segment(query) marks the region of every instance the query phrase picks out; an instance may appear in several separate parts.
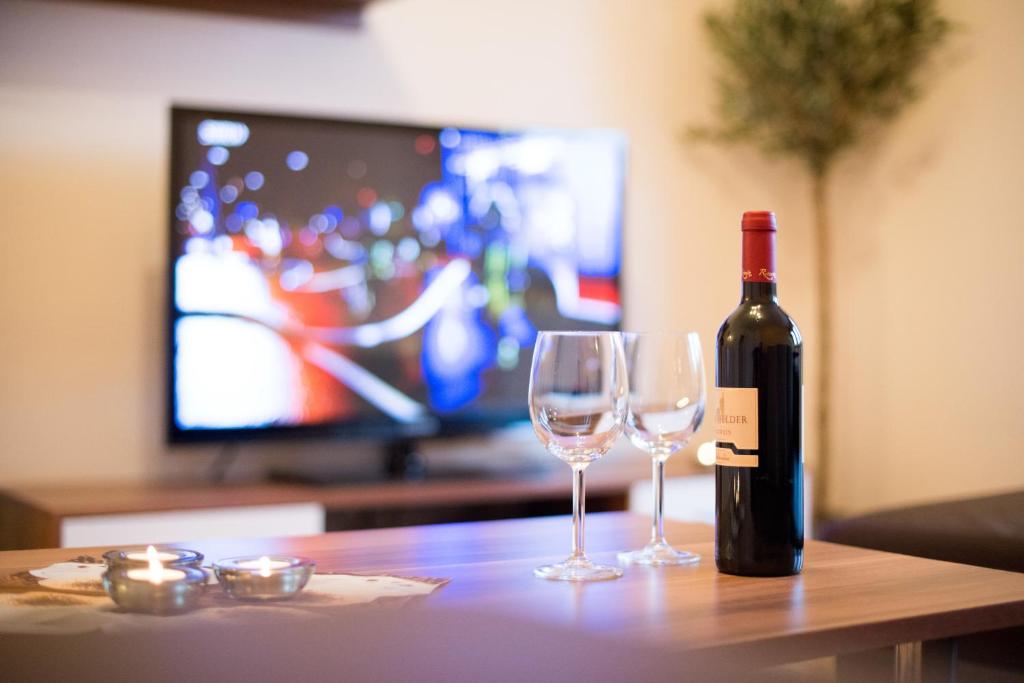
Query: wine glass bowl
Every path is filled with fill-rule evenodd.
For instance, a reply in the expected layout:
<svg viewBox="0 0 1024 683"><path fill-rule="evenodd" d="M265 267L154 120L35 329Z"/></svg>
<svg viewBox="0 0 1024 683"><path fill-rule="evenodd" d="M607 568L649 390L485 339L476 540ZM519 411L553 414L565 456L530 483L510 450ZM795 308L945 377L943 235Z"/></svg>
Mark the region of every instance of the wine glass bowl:
<svg viewBox="0 0 1024 683"><path fill-rule="evenodd" d="M584 553L585 486L584 473L586 467L604 455L623 431L627 402L627 378L621 335L616 332L540 332L535 347L530 379L529 404L532 425L540 441L550 453L570 465L573 472L573 552L564 562L537 568L535 574L543 578L574 581L605 580L621 576L621 568L593 564Z"/></svg>
<svg viewBox="0 0 1024 683"><path fill-rule="evenodd" d="M622 431L621 414L616 414L612 405L599 398L564 398L549 396L539 400L536 419L538 436L548 451L569 464L592 462L602 456Z"/></svg>
<svg viewBox="0 0 1024 683"><path fill-rule="evenodd" d="M652 473L654 500L651 541L641 550L619 553L619 559L625 563L652 565L692 564L699 561L699 555L674 549L664 537L664 469L666 460L689 442L702 423L706 404L706 390L702 354L698 334L691 333L645 333L624 335L624 347L628 372L629 392L629 405L624 429L632 443L652 456Z"/></svg>
<svg viewBox="0 0 1024 683"><path fill-rule="evenodd" d="M626 422L626 431L630 440L634 445L656 457L666 458L680 449L691 439L702 421L705 407L699 403L691 403L685 398L674 404L638 404L629 411Z"/></svg>

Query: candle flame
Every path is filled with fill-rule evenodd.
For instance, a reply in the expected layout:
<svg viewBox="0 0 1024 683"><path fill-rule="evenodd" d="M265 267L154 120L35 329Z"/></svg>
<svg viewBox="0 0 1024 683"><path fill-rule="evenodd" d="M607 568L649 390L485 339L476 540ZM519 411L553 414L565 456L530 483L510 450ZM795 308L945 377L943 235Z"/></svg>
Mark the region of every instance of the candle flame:
<svg viewBox="0 0 1024 683"><path fill-rule="evenodd" d="M163 580L163 566L159 559L157 551L153 545L148 545L146 552L149 566L150 582L155 585L161 584Z"/></svg>
<svg viewBox="0 0 1024 683"><path fill-rule="evenodd" d="M271 571L271 562L268 556L265 555L260 557L258 561L259 565L259 572L260 576L265 577L270 577L272 572Z"/></svg>

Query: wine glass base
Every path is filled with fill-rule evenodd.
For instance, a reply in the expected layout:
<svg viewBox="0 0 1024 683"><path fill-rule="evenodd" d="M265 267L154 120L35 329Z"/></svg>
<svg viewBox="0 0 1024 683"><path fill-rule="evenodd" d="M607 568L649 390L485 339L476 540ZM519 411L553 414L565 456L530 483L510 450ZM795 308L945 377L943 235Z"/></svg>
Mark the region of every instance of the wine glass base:
<svg viewBox="0 0 1024 683"><path fill-rule="evenodd" d="M571 558L560 563L538 567L534 571L535 576L546 579L555 580L580 582L587 581L598 581L616 579L623 575L622 569L612 566L596 564L585 558Z"/></svg>
<svg viewBox="0 0 1024 683"><path fill-rule="evenodd" d="M641 550L620 552L617 556L621 562L629 564L659 566L668 565L687 565L699 563L700 559L699 555L686 551L677 550L665 543L649 544Z"/></svg>

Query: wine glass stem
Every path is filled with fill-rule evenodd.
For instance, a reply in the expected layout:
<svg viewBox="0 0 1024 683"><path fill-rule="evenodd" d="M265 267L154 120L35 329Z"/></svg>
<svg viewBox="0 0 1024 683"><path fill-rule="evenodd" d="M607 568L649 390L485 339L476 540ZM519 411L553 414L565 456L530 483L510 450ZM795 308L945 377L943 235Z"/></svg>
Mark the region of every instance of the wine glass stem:
<svg viewBox="0 0 1024 683"><path fill-rule="evenodd" d="M573 546L572 557L576 559L584 557L584 528L585 506L585 489L584 472L587 465L573 465Z"/></svg>
<svg viewBox="0 0 1024 683"><path fill-rule="evenodd" d="M652 476L654 488L654 507L652 523L652 537L651 542L654 544L662 544L666 543L664 532L664 483L665 461L663 457L656 455L652 460Z"/></svg>

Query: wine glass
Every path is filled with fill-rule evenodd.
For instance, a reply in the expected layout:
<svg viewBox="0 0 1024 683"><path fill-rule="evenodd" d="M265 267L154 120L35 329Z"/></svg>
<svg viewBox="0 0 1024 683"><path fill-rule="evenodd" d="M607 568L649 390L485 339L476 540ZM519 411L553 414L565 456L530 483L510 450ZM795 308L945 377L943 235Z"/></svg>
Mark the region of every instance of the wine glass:
<svg viewBox="0 0 1024 683"><path fill-rule="evenodd" d="M697 333L671 333L656 333L624 334L624 344L629 381L629 404L625 428L631 442L652 456L654 503L651 540L643 549L620 553L618 557L622 562L647 565L675 565L698 563L699 555L674 549L665 539L663 521L664 499L664 468L668 458L687 444L701 424L705 412L706 392L701 346Z"/></svg>
<svg viewBox="0 0 1024 683"><path fill-rule="evenodd" d="M593 462L605 454L622 432L626 409L627 382L621 335L617 332L540 332L535 345L529 386L529 408L534 431L549 452L569 464L573 472L573 534L572 553L565 561L535 569L536 576L553 580L584 581L615 579L623 574L619 567L594 564L584 553L584 525L585 503L584 470Z"/></svg>

